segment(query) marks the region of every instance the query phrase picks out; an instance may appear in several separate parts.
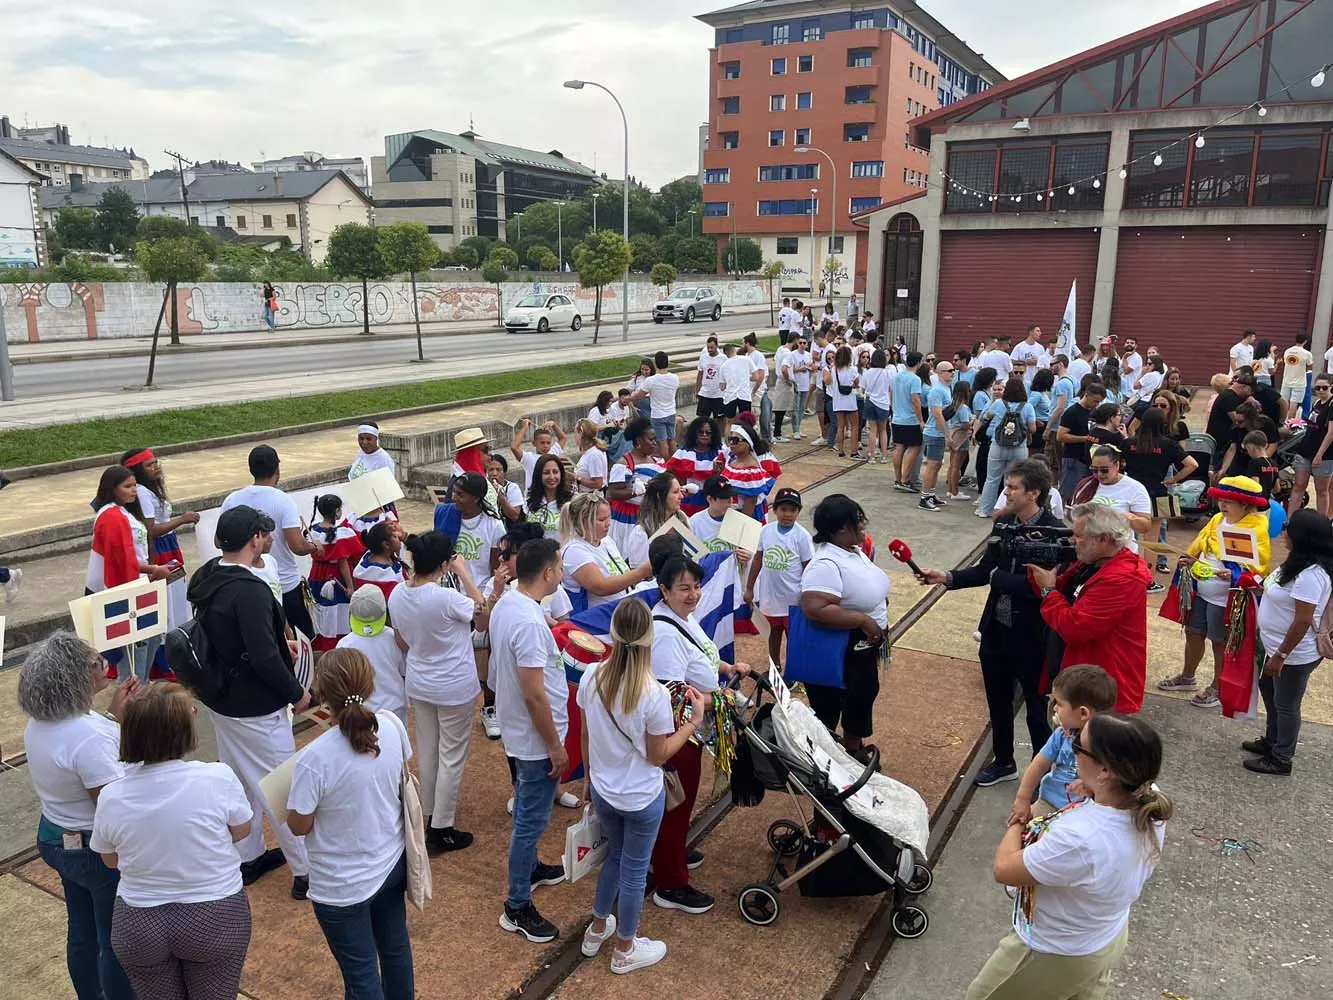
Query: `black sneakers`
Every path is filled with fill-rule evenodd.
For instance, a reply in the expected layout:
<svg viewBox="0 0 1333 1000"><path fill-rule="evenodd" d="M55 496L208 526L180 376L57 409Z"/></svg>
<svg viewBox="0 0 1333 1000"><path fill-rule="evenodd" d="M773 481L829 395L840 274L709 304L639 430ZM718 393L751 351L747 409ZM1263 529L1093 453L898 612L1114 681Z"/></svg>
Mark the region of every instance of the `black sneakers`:
<svg viewBox="0 0 1333 1000"><path fill-rule="evenodd" d="M563 865L551 865L538 862L533 870L531 878L531 886L535 888L541 886L552 886L557 885L565 881L565 874Z"/></svg>
<svg viewBox="0 0 1333 1000"><path fill-rule="evenodd" d="M706 857L702 851L695 849L691 849L686 852L687 870L695 870L702 866Z"/></svg>
<svg viewBox="0 0 1333 1000"><path fill-rule="evenodd" d="M441 854L464 849L470 846L474 840L473 834L458 830L453 827L437 828L427 828L426 839L426 846L428 854L432 856L437 856Z"/></svg>
<svg viewBox="0 0 1333 1000"><path fill-rule="evenodd" d="M513 909L506 903L498 924L505 931L521 934L530 942L539 943L547 943L558 937L559 932L557 926L542 916L530 901L517 909Z"/></svg>
<svg viewBox="0 0 1333 1000"><path fill-rule="evenodd" d="M308 876L294 876L291 891L291 897L296 900L301 901L308 899L309 885L309 881Z"/></svg>
<svg viewBox="0 0 1333 1000"><path fill-rule="evenodd" d="M1019 776L1015 762L1005 762L993 761L979 772L975 779L975 784L980 787L989 787L1004 781L1018 780Z"/></svg>
<svg viewBox="0 0 1333 1000"><path fill-rule="evenodd" d="M654 904L661 908L678 910L691 914L701 914L709 911L715 904L714 897L689 885L676 889L656 889L652 897Z"/></svg>
<svg viewBox="0 0 1333 1000"><path fill-rule="evenodd" d="M924 510L935 512L943 509L943 506L933 494L926 493L922 495L918 503L918 508Z"/></svg>
<svg viewBox="0 0 1333 1000"><path fill-rule="evenodd" d="M240 864L240 869L244 885L251 885L264 875L286 863L285 858L280 848L273 848L266 851L257 858Z"/></svg>

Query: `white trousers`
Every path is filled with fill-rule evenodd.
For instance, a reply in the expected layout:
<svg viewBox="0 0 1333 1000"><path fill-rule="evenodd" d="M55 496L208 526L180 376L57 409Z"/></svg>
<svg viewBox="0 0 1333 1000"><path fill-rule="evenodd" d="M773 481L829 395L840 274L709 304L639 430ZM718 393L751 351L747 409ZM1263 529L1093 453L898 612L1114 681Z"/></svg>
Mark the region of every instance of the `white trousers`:
<svg viewBox="0 0 1333 1000"><path fill-rule="evenodd" d="M250 834L236 845L241 861L246 862L259 858L265 850L262 817L266 817L273 828L293 876L307 875L309 870L304 840L294 835L284 823L280 823L260 788L260 780L295 753L294 737L288 712L284 709L263 717L233 718L210 711L216 737L219 760L231 767L244 788L254 814Z"/></svg>
<svg viewBox="0 0 1333 1000"><path fill-rule="evenodd" d="M441 829L454 827L459 790L472 736L476 710L475 701L456 706L443 706L412 699L417 744L418 768L423 814L429 816L431 828Z"/></svg>

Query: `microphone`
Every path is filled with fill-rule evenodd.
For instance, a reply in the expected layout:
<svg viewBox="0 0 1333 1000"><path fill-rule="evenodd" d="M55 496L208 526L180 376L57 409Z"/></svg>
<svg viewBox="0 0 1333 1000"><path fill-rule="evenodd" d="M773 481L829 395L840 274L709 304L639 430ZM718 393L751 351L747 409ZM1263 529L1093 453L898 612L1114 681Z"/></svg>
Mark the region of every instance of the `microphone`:
<svg viewBox="0 0 1333 1000"><path fill-rule="evenodd" d="M923 572L913 559L910 547L900 539L893 539L888 546L891 555L898 561L907 564L914 574L919 577L923 575Z"/></svg>

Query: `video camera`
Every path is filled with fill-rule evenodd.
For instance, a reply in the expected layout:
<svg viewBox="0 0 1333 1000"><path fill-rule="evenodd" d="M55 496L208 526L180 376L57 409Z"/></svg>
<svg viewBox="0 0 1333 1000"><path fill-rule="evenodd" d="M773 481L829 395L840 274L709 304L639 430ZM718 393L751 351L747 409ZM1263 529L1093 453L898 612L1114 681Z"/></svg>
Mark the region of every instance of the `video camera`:
<svg viewBox="0 0 1333 1000"><path fill-rule="evenodd" d="M1055 568L1071 565L1078 559L1072 540L1072 529L1061 526L1024 525L1016 524L997 524L996 530L987 541L988 550L1000 564L1035 565L1045 568Z"/></svg>

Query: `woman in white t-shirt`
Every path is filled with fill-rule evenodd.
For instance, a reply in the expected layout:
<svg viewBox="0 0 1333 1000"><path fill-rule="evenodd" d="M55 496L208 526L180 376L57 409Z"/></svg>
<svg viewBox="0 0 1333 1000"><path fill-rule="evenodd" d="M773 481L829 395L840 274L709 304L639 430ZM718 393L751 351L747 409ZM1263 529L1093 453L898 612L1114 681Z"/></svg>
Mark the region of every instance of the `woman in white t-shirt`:
<svg viewBox="0 0 1333 1000"><path fill-rule="evenodd" d="M1078 778L1092 795L1038 820L1011 823L996 852L993 868L997 882L1016 888L1012 932L1005 937L969 987L965 1000L1007 997L1041 1000L1102 996L1126 948L1130 910L1156 866L1173 806L1156 784L1163 756L1158 734L1141 717L1099 712L1087 721L1073 743Z"/></svg>
<svg viewBox="0 0 1333 1000"><path fill-rule="evenodd" d="M490 487L485 477L475 473L466 473L453 481L452 499L461 517L455 548L460 557L466 562L474 581L482 580L493 574L498 561L498 545L506 530L504 523L487 498Z"/></svg>
<svg viewBox="0 0 1333 1000"><path fill-rule="evenodd" d="M364 655L354 649L337 649L323 656L317 669L316 690L337 724L313 740L296 758L288 799L288 827L304 838L310 861L310 899L317 919L342 974L347 997L383 997L387 1000L411 1000L415 996L411 946L407 928L405 898L407 882L404 827L400 791L402 773L411 751L406 730L392 711L372 711L364 704L373 695L373 668Z"/></svg>
<svg viewBox="0 0 1333 1000"><path fill-rule="evenodd" d="M651 568L646 561L637 568L632 568L610 535L611 514L608 502L597 494L583 494L568 503L561 512L560 535L562 542L563 586L575 611L580 611L624 596L632 589L652 577Z"/></svg>
<svg viewBox="0 0 1333 1000"><path fill-rule="evenodd" d="M539 524L547 538L559 539L560 510L574 497L574 491L568 468L562 458L548 454L540 457L534 467L534 473L527 497L527 520Z"/></svg>
<svg viewBox="0 0 1333 1000"><path fill-rule="evenodd" d="M873 733L873 706L879 691L879 667L887 655L888 606L889 578L864 552L866 516L859 504L843 494L833 494L822 499L813 512L815 550L801 577L799 606L804 617L817 625L847 633L842 662L842 686L805 684L811 709L830 732L836 732L841 721L843 745L851 755L864 762L869 761L874 747L863 741Z"/></svg>
<svg viewBox="0 0 1333 1000"><path fill-rule="evenodd" d="M404 543L413 558L413 577L390 594L387 607L399 644L407 650L405 691L413 709L418 744L422 808L427 820L427 847L434 854L466 848L473 842L472 834L454 828L458 793L473 730L472 711L481 691L471 636L472 621L485 601L461 555L456 554L451 539L439 531L409 536ZM464 592L441 585L445 573L455 574Z"/></svg>
<svg viewBox="0 0 1333 1000"><path fill-rule="evenodd" d="M837 349L832 367L823 371L825 390L832 402L832 410L836 420L835 443L840 457L846 457L848 453L844 449L844 436L847 440L854 457L861 457L860 446L860 432L856 391L860 384L858 372L853 362L850 348L844 346Z"/></svg>
<svg viewBox="0 0 1333 1000"><path fill-rule="evenodd" d="M614 646L607 660L585 671L576 694L582 717L582 754L587 770L591 801L608 841L608 852L598 877L592 919L583 937L582 954L593 958L613 932L617 937L611 963L613 972L623 974L658 963L666 954L666 943L637 936L648 869L665 807L662 764L671 759L694 735L706 709L703 695L694 689L688 693L693 719L676 729L669 692L652 674L653 624L651 611L643 601L632 598L618 604L609 627Z"/></svg>
<svg viewBox="0 0 1333 1000"><path fill-rule="evenodd" d="M579 420L575 427L575 436L580 455L575 471L575 481L579 492L600 492L606 484L609 471L606 443L598 435L599 426L590 419Z"/></svg>
<svg viewBox="0 0 1333 1000"><path fill-rule="evenodd" d="M235 1000L251 935L251 915L235 843L249 835L254 814L239 780L227 764L185 760L197 746L194 703L188 691L175 683L154 684L127 703L121 736L121 760L127 766L123 778L108 785L99 797L89 847L121 873L112 920L112 945L138 997L183 997L189 1000Z"/></svg>
<svg viewBox="0 0 1333 1000"><path fill-rule="evenodd" d="M1259 636L1267 656L1259 685L1266 712L1266 732L1260 739L1246 742L1242 748L1258 756L1244 761L1244 767L1257 773L1289 775L1301 724L1301 704L1311 673L1323 660L1315 637L1323 625L1322 619L1333 590L1333 525L1329 518L1310 508L1295 511L1285 526L1291 552L1281 567L1267 577L1258 615Z"/></svg>
<svg viewBox="0 0 1333 1000"><path fill-rule="evenodd" d="M526 515L525 499L521 486L508 478L509 463L501 454L493 452L488 456L486 465L488 485L493 491L496 509L507 526L523 520ZM488 498L492 495L488 489Z"/></svg>
<svg viewBox="0 0 1333 1000"><path fill-rule="evenodd" d="M648 562L649 539L668 522L678 523L683 529L689 529L689 520L682 510L682 502L685 496L685 489L675 474L669 471L663 471L647 482L640 506L638 523L631 533L623 550L623 554L630 567L640 567ZM698 491L697 484L690 484Z"/></svg>
<svg viewBox="0 0 1333 1000"><path fill-rule="evenodd" d="M802 440L801 426L809 400L811 385L810 373L813 367L813 360L809 347L809 338L803 334L796 339L795 348L787 355L785 366L790 371L795 391L795 403L791 412L792 428L792 440Z"/></svg>
<svg viewBox="0 0 1333 1000"><path fill-rule="evenodd" d="M105 661L93 648L70 632L60 631L41 642L25 659L18 673L17 705L28 717L23 740L27 758L26 772L42 807L36 841L40 856L60 877L67 918L66 961L75 992L83 1000L133 1000L134 992L111 947L112 917L119 875L89 848L96 802L102 789L124 773L119 757L119 727L114 720L93 710L94 696L108 686ZM114 693L109 710L117 718L123 717L126 702L139 687L133 676Z"/></svg>
<svg viewBox="0 0 1333 1000"><path fill-rule="evenodd" d="M860 376L860 384L865 393L864 412L865 421L870 425L869 458L874 463L877 453L883 463L891 458L889 434L891 419L891 388L895 372L889 368L886 353L881 350L874 350L871 356L869 366Z"/></svg>
<svg viewBox="0 0 1333 1000"><path fill-rule="evenodd" d="M1138 552L1137 537L1151 528L1153 508L1149 492L1143 484L1125 474L1126 457L1120 449L1112 445L1100 445L1092 448L1090 470L1092 477L1096 479L1096 489L1089 497L1076 499L1076 503L1090 503L1105 504L1124 516L1136 534L1128 547L1133 552ZM1166 589L1155 582L1150 588L1150 592L1159 592Z"/></svg>

